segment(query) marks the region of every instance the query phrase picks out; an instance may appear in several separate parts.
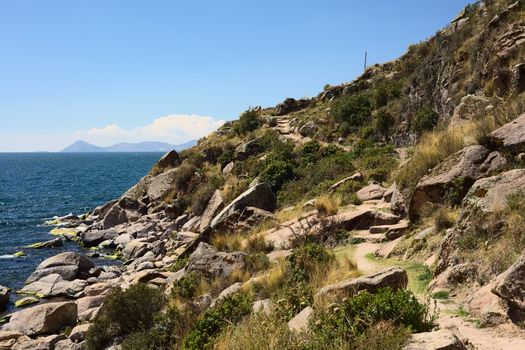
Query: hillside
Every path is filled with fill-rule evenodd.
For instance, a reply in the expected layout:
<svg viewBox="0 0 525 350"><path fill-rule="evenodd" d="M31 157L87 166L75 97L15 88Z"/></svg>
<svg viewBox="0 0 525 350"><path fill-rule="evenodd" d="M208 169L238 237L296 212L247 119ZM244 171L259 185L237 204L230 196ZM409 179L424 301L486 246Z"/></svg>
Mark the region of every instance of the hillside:
<svg viewBox="0 0 525 350"><path fill-rule="evenodd" d="M425 41L409 47L407 53L395 61L370 67L354 81L327 87L315 97L298 99L288 98L276 106L251 108L187 150L167 152L148 173L122 196L81 217L70 216L53 221L53 234L76 240L99 256L124 261L122 266L95 267L86 256L65 252L42 262L21 291L44 298L74 298L54 307L44 303L31 308L48 315L63 307L62 318L31 321L30 308L16 313L1 330L20 332L44 342L42 334L57 333L65 327L75 326L63 344L81 344L88 349L112 348L118 344L127 349L525 349L525 236L521 229L525 223L525 1L492 0L468 6L446 27Z"/></svg>

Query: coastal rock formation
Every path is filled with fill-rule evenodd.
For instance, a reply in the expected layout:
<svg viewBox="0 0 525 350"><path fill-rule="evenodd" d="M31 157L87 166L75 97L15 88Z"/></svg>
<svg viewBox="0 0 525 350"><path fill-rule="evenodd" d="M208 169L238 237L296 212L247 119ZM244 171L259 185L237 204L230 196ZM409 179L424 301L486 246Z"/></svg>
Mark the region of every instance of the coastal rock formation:
<svg viewBox="0 0 525 350"><path fill-rule="evenodd" d="M245 264L244 259L247 253L241 252L231 252L233 253L220 252L212 246L205 243L200 243L195 251L190 255L186 268L186 272L196 272L210 279L221 276L229 276L234 270L243 268Z"/></svg>
<svg viewBox="0 0 525 350"><path fill-rule="evenodd" d="M27 280L26 283L31 283L52 274L58 274L63 280L70 281L76 278L85 279L89 278L89 270L95 267L92 261L82 254L70 252L64 252L47 259L38 265L36 269Z"/></svg>
<svg viewBox="0 0 525 350"><path fill-rule="evenodd" d="M77 321L77 305L73 302L57 302L38 305L17 312L12 315L8 324L4 325L1 329L3 331L15 331L28 336L34 336L42 334L49 334L58 332L68 326L74 326Z"/></svg>
<svg viewBox="0 0 525 350"><path fill-rule="evenodd" d="M0 309L3 309L5 305L9 302L10 296L10 289L4 286L1 286L0 284Z"/></svg>

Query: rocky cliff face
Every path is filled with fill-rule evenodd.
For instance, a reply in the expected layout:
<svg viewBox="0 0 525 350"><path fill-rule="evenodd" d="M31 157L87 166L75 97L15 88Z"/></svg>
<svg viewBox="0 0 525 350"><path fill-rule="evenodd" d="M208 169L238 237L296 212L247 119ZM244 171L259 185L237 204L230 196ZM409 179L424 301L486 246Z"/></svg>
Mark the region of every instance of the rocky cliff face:
<svg viewBox="0 0 525 350"><path fill-rule="evenodd" d="M520 345L518 324L524 319L523 262L525 211L525 176L523 166L525 150L525 74L525 3L501 0L481 2L465 8L451 24L426 41L413 46L398 60L371 67L353 82L328 87L316 97L298 100L289 98L275 107L250 109L189 149L179 153L172 151L163 156L146 176L119 198L101 206L84 216L62 218L53 232L78 241L95 254L122 260L126 264L95 267L87 256L66 252L41 262L21 292L31 295L20 305L58 298L74 300L42 304L14 313L0 332L0 348L41 347L67 349L96 348L118 344L137 330L111 318L117 288L144 285L157 289L185 314L191 315L182 327L180 317L171 315L169 336L153 333L168 325L150 316L145 338L167 341L143 346L195 348L209 346L225 330L218 324L204 326L219 308L224 313L235 311L244 317L219 315L240 328L255 317L236 297L248 291L254 308L264 310L281 329L276 337L286 333L288 342L310 326L316 336L335 328L314 328L327 322L348 322L351 317L339 313L358 307L336 299L336 308L326 310L313 299L342 296L351 301L361 291L381 295L383 286L399 294L406 288L425 296L446 295L481 322L501 333L514 328L499 339L465 328L416 335L406 349L465 348L469 341L480 348L491 339L486 349L509 343ZM373 327L407 327L419 332L432 330L435 321L444 328L458 324L440 314L438 321L425 318L397 323L400 315L374 321ZM326 263L334 258L323 247L332 248L353 262L347 270ZM79 322L93 323L77 325L68 337L56 333ZM0 287L2 305L9 300L9 289ZM343 333L345 341L357 341L356 334ZM56 239L34 247L57 246ZM413 287L432 277L431 286ZM234 348L246 340L237 334ZM300 338L312 346L318 339ZM129 297L139 298L132 287ZM355 323L344 329L361 329ZM406 328L394 329L406 336ZM148 305L152 298L137 303ZM401 264L406 269L386 265Z"/></svg>

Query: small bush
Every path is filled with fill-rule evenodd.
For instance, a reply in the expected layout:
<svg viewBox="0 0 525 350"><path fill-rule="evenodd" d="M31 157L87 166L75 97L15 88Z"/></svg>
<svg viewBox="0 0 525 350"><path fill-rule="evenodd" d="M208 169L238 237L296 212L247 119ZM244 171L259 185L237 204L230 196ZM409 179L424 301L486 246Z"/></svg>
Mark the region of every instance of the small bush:
<svg viewBox="0 0 525 350"><path fill-rule="evenodd" d="M309 281L311 274L321 267L333 261L334 257L326 248L319 244L310 243L302 246L294 250L292 254L288 258L290 265L293 279L297 281Z"/></svg>
<svg viewBox="0 0 525 350"><path fill-rule="evenodd" d="M435 326L435 316L430 315L428 307L420 303L412 292L402 289L395 291L389 288L384 288L373 294L365 291L319 314L318 319L312 322L313 331L320 339L329 343L335 338L350 340L363 333L372 326L384 321L391 322L393 325L407 327L416 332L424 332L432 330Z"/></svg>
<svg viewBox="0 0 525 350"><path fill-rule="evenodd" d="M255 130L259 128L262 124L260 119L259 119L257 111L253 109L249 109L242 113L238 120L233 123L233 131L237 134L242 135Z"/></svg>
<svg viewBox="0 0 525 350"><path fill-rule="evenodd" d="M316 162L318 159L318 155L321 148L320 144L316 141L312 140L305 143L299 148L297 152L299 156L300 160L301 163L306 165L312 163Z"/></svg>
<svg viewBox="0 0 525 350"><path fill-rule="evenodd" d="M371 105L369 99L363 94L359 94L355 95L351 95L340 98L334 102L331 108L331 114L337 122L342 123L344 133L355 131L362 126L369 120L371 113Z"/></svg>
<svg viewBox="0 0 525 350"><path fill-rule="evenodd" d="M273 188L277 190L281 188L283 184L294 177L294 168L293 164L286 161L280 160L274 160L267 163L266 168L261 172L260 177L261 181L269 183Z"/></svg>
<svg viewBox="0 0 525 350"><path fill-rule="evenodd" d="M394 119L388 111L381 109L383 110L379 110L375 115L374 114L372 127L378 134L386 136L389 134L390 130L394 125L395 120Z"/></svg>
<svg viewBox="0 0 525 350"><path fill-rule="evenodd" d="M160 311L165 302L162 292L157 289L151 288L144 284L139 283L131 286L126 290L116 289L111 292L105 300L103 305L89 329L86 339L86 343L87 349L98 349L102 348L110 342L114 337L126 335L151 328L153 324L155 314Z"/></svg>
<svg viewBox="0 0 525 350"><path fill-rule="evenodd" d="M291 319L306 307L313 304L313 290L311 285L305 282L294 282L288 281L283 287L279 289L277 293L273 295L272 299L273 299L275 306L275 311L279 318L287 322Z"/></svg>
<svg viewBox="0 0 525 350"><path fill-rule="evenodd" d="M428 131L432 130L438 121L438 114L429 106L423 106L416 114L414 118L411 123L412 129L417 132L421 132Z"/></svg>
<svg viewBox="0 0 525 350"><path fill-rule="evenodd" d="M196 323L192 330L188 333L184 339L182 349L194 350L211 349L213 345L214 338L219 335L221 331L225 330L228 326L236 324L241 321L243 317L251 312L251 308L252 300L247 294L239 293L232 296L224 298L215 306L204 313Z"/></svg>
<svg viewBox="0 0 525 350"><path fill-rule="evenodd" d="M190 272L178 280L173 283L173 287L171 293L173 297L180 297L188 299L194 297L196 292L199 287L200 279L198 275L194 272Z"/></svg>
<svg viewBox="0 0 525 350"><path fill-rule="evenodd" d="M442 291L438 291L432 294L432 298L437 299L448 299L449 297L449 291L443 290Z"/></svg>
<svg viewBox="0 0 525 350"><path fill-rule="evenodd" d="M247 252L252 253L260 253L258 252L266 253L271 252L273 249L273 245L270 243L266 242L263 236L261 235L255 235L247 239L245 248L243 249Z"/></svg>

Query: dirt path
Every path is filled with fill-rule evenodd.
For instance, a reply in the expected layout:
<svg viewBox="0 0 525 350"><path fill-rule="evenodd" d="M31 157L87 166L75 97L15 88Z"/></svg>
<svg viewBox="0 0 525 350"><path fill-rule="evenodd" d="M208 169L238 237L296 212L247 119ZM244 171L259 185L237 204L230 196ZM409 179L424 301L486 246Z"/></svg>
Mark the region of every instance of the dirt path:
<svg viewBox="0 0 525 350"><path fill-rule="evenodd" d="M458 315L459 306L453 299L449 299L445 302L437 300L438 318L437 322L440 329L451 329L461 339L465 340L479 350L525 350L525 333L513 331L503 332L501 330L489 328L478 328L474 322L470 322ZM388 264L388 260L381 260L377 261L370 258L370 254L374 254L378 248L382 247L385 243L364 242L356 245L352 252L351 257L362 274L370 274L385 268Z"/></svg>

